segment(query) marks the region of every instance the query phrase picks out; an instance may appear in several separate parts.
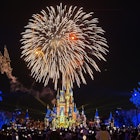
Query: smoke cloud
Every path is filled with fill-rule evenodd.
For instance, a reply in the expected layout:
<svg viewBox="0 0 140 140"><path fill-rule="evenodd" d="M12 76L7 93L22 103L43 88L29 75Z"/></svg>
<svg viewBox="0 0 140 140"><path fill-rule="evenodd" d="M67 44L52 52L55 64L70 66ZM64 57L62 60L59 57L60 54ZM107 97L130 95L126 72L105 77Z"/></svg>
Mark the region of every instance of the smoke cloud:
<svg viewBox="0 0 140 140"><path fill-rule="evenodd" d="M35 99L37 99L42 105L46 106L47 103L50 104L54 105L56 103L55 94L54 95L55 91L54 92L51 88L47 87L42 87L41 89L39 88L38 90L37 84L36 86L33 82L30 88L26 88L22 83L20 83L17 79L15 83L15 80L14 83L11 79L10 84L10 90L11 94L13 92L20 92L32 95Z"/></svg>
<svg viewBox="0 0 140 140"><path fill-rule="evenodd" d="M45 106L46 106L46 102L50 103L51 104L55 104L55 97L54 92L51 88L47 87L43 87L40 89L38 89L38 84L37 86L34 82L32 83L30 88L25 87L21 82L19 82L18 78L13 75L12 72L13 70L11 66L11 62L8 51L5 45L4 50L4 51L3 55L0 51L0 70L1 74L5 74L7 76L10 81L10 90L11 94L13 92L21 92L32 95L35 98L42 104Z"/></svg>

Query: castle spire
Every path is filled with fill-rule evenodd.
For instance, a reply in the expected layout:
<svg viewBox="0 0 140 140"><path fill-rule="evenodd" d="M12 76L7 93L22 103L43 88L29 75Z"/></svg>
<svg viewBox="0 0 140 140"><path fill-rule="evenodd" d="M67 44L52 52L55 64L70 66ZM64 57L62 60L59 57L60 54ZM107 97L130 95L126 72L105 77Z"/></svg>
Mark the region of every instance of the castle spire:
<svg viewBox="0 0 140 140"><path fill-rule="evenodd" d="M26 109L25 119L29 119L29 116L28 109Z"/></svg>
<svg viewBox="0 0 140 140"><path fill-rule="evenodd" d="M74 110L75 114L77 112L77 108L75 103L74 105Z"/></svg>
<svg viewBox="0 0 140 140"><path fill-rule="evenodd" d="M98 129L100 126L100 120L98 112L98 111L97 107L96 110L94 118L95 124Z"/></svg>
<svg viewBox="0 0 140 140"><path fill-rule="evenodd" d="M113 112L110 112L109 119L110 120L113 118L112 113Z"/></svg>
<svg viewBox="0 0 140 140"><path fill-rule="evenodd" d="M84 106L82 104L82 115L86 114L84 112Z"/></svg>
<svg viewBox="0 0 140 140"><path fill-rule="evenodd" d="M54 103L53 111L56 115L57 112L56 107Z"/></svg>
<svg viewBox="0 0 140 140"><path fill-rule="evenodd" d="M99 118L98 109L96 107L95 118Z"/></svg>
<svg viewBox="0 0 140 140"><path fill-rule="evenodd" d="M60 92L60 102L65 102L64 93L64 91L62 89Z"/></svg>
<svg viewBox="0 0 140 140"><path fill-rule="evenodd" d="M109 117L108 122L110 126L110 127L114 127L114 119L111 111Z"/></svg>
<svg viewBox="0 0 140 140"><path fill-rule="evenodd" d="M51 108L50 110L48 103L47 106L46 113L45 117L48 118L49 118L51 113Z"/></svg>

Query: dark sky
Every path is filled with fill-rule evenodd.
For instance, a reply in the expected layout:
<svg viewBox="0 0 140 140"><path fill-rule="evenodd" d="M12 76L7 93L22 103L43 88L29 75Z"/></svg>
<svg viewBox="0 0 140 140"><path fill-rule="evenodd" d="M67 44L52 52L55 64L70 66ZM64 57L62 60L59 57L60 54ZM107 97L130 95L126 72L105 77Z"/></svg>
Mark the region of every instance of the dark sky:
<svg viewBox="0 0 140 140"><path fill-rule="evenodd" d="M61 2L67 5L76 5L79 7L83 7L85 11L89 12L94 11L94 17L97 17L99 20L99 25L106 31L104 37L107 39L109 47L109 52L107 56L106 55L107 62L99 62L98 64L101 70L101 73L95 72L94 74L95 80L91 80L88 76L87 78L87 85L81 85L81 88L77 88L75 85L74 92L75 100L78 106L84 104L86 109L87 109L87 113L92 112L94 116L95 108L98 108L99 114L102 112L111 111L118 107L124 108L124 109L132 107L132 103L130 103L129 99L131 95L131 90L136 87L137 87L140 80L140 47L139 43L140 15L139 16L140 11L136 3L128 3L111 0L72 0L34 0L12 1L4 0L0 6L0 51L3 52L4 45L6 45L8 49L11 59L11 63L13 70L13 75L17 77L21 83L28 87L30 82L33 82L29 75L29 71L23 61L20 57L20 49L21 45L20 41L21 37L21 34L24 30L24 26L28 24L29 17L30 19L33 14L38 13L47 6L53 6L57 5ZM7 79L0 76L1 90L4 90L7 82L1 80Z"/></svg>

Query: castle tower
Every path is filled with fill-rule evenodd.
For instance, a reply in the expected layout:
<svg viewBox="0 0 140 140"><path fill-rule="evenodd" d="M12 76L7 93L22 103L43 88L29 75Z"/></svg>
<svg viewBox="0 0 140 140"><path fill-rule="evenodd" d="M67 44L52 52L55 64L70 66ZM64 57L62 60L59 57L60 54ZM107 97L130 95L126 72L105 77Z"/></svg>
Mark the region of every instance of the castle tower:
<svg viewBox="0 0 140 140"><path fill-rule="evenodd" d="M84 108L83 104L82 106L81 118L81 122L82 126L86 127L87 126L86 122L86 118Z"/></svg>
<svg viewBox="0 0 140 140"><path fill-rule="evenodd" d="M44 120L45 128L49 127L49 123L51 119L51 108L50 110L49 105L47 105L46 113L45 116Z"/></svg>
<svg viewBox="0 0 140 140"><path fill-rule="evenodd" d="M111 111L109 117L108 122L110 127L113 128L114 126L114 119Z"/></svg>
<svg viewBox="0 0 140 140"><path fill-rule="evenodd" d="M100 126L100 118L98 113L98 109L97 108L95 114L94 118L94 122L96 127L99 128Z"/></svg>
<svg viewBox="0 0 140 140"><path fill-rule="evenodd" d="M26 109L25 118L27 120L29 120L29 116L28 109Z"/></svg>
<svg viewBox="0 0 140 140"><path fill-rule="evenodd" d="M46 110L45 118L50 118L51 112L51 110L48 104Z"/></svg>
<svg viewBox="0 0 140 140"><path fill-rule="evenodd" d="M77 112L76 104L74 102L73 92L71 88L70 89L70 84L67 84L65 89L64 87L62 90L58 90L57 92L56 99L56 105L53 107L51 115L52 119L51 123L52 129L61 128L71 128L81 124L81 116L83 117L84 115L84 119L83 119L85 122L83 123L85 127L85 124L86 117L84 113L84 108L82 114L80 115L78 110Z"/></svg>
<svg viewBox="0 0 140 140"><path fill-rule="evenodd" d="M26 109L25 118L26 127L28 127L28 125L30 121L28 109Z"/></svg>

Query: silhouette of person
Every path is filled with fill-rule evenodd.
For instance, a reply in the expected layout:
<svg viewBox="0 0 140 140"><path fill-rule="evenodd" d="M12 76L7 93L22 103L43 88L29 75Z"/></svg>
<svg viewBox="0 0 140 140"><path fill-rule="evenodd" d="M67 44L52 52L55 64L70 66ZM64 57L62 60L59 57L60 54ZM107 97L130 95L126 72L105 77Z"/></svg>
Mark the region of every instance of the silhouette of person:
<svg viewBox="0 0 140 140"><path fill-rule="evenodd" d="M101 125L101 129L100 130L96 132L96 137L95 135L96 140L111 140L111 137L109 133L106 129L106 125L102 124L104 125Z"/></svg>

